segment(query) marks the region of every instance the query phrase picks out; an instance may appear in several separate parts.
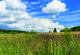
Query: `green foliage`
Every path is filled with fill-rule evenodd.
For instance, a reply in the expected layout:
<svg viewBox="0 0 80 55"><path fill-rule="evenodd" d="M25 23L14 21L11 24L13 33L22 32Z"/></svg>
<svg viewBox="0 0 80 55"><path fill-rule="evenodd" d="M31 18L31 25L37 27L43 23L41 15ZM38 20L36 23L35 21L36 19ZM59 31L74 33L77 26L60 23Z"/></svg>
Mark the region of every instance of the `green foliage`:
<svg viewBox="0 0 80 55"><path fill-rule="evenodd" d="M4 34L4 32L0 32L0 34Z"/></svg>
<svg viewBox="0 0 80 55"><path fill-rule="evenodd" d="M80 31L80 26L76 26L76 27L71 28L72 31Z"/></svg>
<svg viewBox="0 0 80 55"><path fill-rule="evenodd" d="M66 29L65 27L62 31L61 29L61 32L71 32L71 29L70 29L66 27Z"/></svg>
<svg viewBox="0 0 80 55"><path fill-rule="evenodd" d="M36 33L33 29L32 31L31 29L30 34L36 34Z"/></svg>
<svg viewBox="0 0 80 55"><path fill-rule="evenodd" d="M31 30L31 33L36 32L33 30Z"/></svg>
<svg viewBox="0 0 80 55"><path fill-rule="evenodd" d="M0 55L80 55L80 41L79 37L78 40L74 39L76 36L73 35L68 32L67 32L62 36L63 35L58 35L58 36L48 33L49 34L45 33L35 35L31 34L23 35L24 34L17 35L19 34L14 35L4 34L5 35L1 34L0 35L1 35L0 38ZM76 35L79 35L80 38L80 35L78 34ZM47 40L46 38L47 36Z"/></svg>
<svg viewBox="0 0 80 55"><path fill-rule="evenodd" d="M67 32L76 31L80 31L80 26L75 26L77 27L73 27L69 29L70 28L65 28L62 30L60 31L63 32Z"/></svg>
<svg viewBox="0 0 80 55"><path fill-rule="evenodd" d="M22 33L26 34L29 34L29 31L25 32Z"/></svg>
<svg viewBox="0 0 80 55"><path fill-rule="evenodd" d="M53 32L57 32L56 28L54 28Z"/></svg>
<svg viewBox="0 0 80 55"><path fill-rule="evenodd" d="M51 40L51 47L50 54L53 55L53 50L52 39Z"/></svg>
<svg viewBox="0 0 80 55"><path fill-rule="evenodd" d="M49 31L49 33L52 33L52 31Z"/></svg>
<svg viewBox="0 0 80 55"><path fill-rule="evenodd" d="M18 34L18 32L11 32L8 34Z"/></svg>
<svg viewBox="0 0 80 55"><path fill-rule="evenodd" d="M73 35L68 32L66 32L64 38L64 40L69 41L67 42L73 41L74 37Z"/></svg>
<svg viewBox="0 0 80 55"><path fill-rule="evenodd" d="M29 32L17 30L10 30L0 29L0 34L5 34L3 33L12 34L12 33L15 34L22 33L26 34L29 33Z"/></svg>

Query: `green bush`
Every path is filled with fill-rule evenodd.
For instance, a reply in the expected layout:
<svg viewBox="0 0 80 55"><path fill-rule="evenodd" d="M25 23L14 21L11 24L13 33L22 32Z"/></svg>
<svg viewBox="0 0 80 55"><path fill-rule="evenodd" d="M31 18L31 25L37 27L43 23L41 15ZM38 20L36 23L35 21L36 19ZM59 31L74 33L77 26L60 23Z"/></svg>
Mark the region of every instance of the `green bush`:
<svg viewBox="0 0 80 55"><path fill-rule="evenodd" d="M52 33L50 30L49 33Z"/></svg>
<svg viewBox="0 0 80 55"><path fill-rule="evenodd" d="M71 29L70 29L66 27L66 29L65 27L62 31L61 29L61 32L71 32Z"/></svg>
<svg viewBox="0 0 80 55"><path fill-rule="evenodd" d="M80 26L75 26L77 27L72 27L71 30L74 31L80 31Z"/></svg>
<svg viewBox="0 0 80 55"><path fill-rule="evenodd" d="M30 34L36 34L36 33L33 29L32 31L31 29Z"/></svg>
<svg viewBox="0 0 80 55"><path fill-rule="evenodd" d="M11 32L8 34L18 34L18 32Z"/></svg>
<svg viewBox="0 0 80 55"><path fill-rule="evenodd" d="M4 32L0 32L0 34L4 34Z"/></svg>

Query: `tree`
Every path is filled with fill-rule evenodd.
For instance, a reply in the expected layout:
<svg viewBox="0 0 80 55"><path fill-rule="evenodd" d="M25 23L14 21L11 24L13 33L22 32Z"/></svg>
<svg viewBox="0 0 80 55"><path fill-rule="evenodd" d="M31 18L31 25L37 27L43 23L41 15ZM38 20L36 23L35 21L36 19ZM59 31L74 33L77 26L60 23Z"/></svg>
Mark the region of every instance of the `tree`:
<svg viewBox="0 0 80 55"><path fill-rule="evenodd" d="M34 30L31 30L31 32L34 32Z"/></svg>
<svg viewBox="0 0 80 55"><path fill-rule="evenodd" d="M56 28L54 28L53 32L57 32Z"/></svg>
<svg viewBox="0 0 80 55"><path fill-rule="evenodd" d="M71 30L74 31L80 31L80 26L75 26L77 27L72 27Z"/></svg>
<svg viewBox="0 0 80 55"><path fill-rule="evenodd" d="M70 31L72 30L67 27L62 30L60 31L63 32L72 32Z"/></svg>
<svg viewBox="0 0 80 55"><path fill-rule="evenodd" d="M50 30L49 33L52 33Z"/></svg>
<svg viewBox="0 0 80 55"><path fill-rule="evenodd" d="M30 31L31 34L35 34L36 32L33 30Z"/></svg>

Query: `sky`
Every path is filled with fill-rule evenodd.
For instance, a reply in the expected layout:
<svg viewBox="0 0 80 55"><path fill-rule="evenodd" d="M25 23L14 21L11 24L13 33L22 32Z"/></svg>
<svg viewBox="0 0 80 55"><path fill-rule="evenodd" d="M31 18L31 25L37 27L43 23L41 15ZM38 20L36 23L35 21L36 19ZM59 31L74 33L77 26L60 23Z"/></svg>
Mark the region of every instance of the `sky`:
<svg viewBox="0 0 80 55"><path fill-rule="evenodd" d="M66 27L70 28L76 26L80 26L80 1L78 0L13 0L15 1L11 0L0 0L0 28L4 29L13 30L19 30L28 31L35 30L37 32L46 32L53 31L55 27L56 29L57 27L57 32L60 32L60 30Z"/></svg>

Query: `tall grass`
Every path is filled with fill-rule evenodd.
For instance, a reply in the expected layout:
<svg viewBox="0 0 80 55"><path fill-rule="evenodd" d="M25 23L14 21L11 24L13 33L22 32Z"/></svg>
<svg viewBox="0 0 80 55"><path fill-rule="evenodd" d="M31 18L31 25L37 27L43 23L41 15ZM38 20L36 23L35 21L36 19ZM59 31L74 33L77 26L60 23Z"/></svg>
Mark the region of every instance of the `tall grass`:
<svg viewBox="0 0 80 55"><path fill-rule="evenodd" d="M40 33L42 34L25 34L27 35L20 34L16 35L18 34L13 35L9 34L11 35L8 34L0 35L0 55L80 55L80 34L74 34L66 33L63 35L57 35L45 33Z"/></svg>

